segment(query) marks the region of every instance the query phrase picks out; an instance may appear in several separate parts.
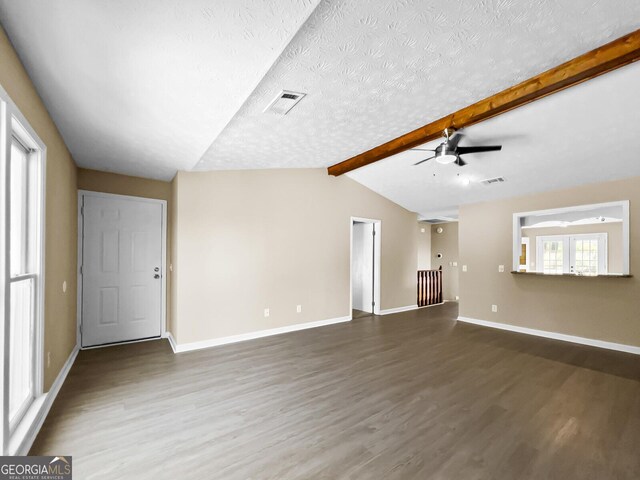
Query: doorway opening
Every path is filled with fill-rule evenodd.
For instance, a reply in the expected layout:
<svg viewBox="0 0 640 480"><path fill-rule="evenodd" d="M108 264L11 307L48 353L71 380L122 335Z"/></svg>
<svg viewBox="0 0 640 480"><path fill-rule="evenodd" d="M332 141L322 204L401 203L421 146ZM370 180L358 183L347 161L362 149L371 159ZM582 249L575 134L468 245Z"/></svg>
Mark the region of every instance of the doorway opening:
<svg viewBox="0 0 640 480"><path fill-rule="evenodd" d="M380 314L380 268L381 224L380 220L355 217L351 217L351 224L351 310L353 319Z"/></svg>

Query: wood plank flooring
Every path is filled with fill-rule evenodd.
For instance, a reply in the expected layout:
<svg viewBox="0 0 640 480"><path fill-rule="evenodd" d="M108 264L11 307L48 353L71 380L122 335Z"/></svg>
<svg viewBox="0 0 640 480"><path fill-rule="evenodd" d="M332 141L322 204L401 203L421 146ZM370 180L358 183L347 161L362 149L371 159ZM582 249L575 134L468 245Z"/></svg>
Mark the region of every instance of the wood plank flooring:
<svg viewBox="0 0 640 480"><path fill-rule="evenodd" d="M360 320L194 352L174 355L166 340L81 351L31 451L31 455L73 455L75 479L518 479L640 479L640 359L635 356L464 324L456 324L457 305L447 304L409 312Z"/></svg>
<svg viewBox="0 0 640 480"><path fill-rule="evenodd" d="M353 309L352 312L352 319L358 319L366 317L371 317L373 314L370 312L363 311L361 310Z"/></svg>

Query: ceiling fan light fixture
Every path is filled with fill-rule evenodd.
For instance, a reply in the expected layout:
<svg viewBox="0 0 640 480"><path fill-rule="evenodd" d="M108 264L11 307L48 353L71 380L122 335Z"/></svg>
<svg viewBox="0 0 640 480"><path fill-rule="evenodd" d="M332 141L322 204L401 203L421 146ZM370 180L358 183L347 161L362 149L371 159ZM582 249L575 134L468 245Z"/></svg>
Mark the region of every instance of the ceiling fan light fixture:
<svg viewBox="0 0 640 480"><path fill-rule="evenodd" d="M458 159L457 155L443 151L443 152L435 157L435 159L438 163L443 164L449 164L453 163Z"/></svg>

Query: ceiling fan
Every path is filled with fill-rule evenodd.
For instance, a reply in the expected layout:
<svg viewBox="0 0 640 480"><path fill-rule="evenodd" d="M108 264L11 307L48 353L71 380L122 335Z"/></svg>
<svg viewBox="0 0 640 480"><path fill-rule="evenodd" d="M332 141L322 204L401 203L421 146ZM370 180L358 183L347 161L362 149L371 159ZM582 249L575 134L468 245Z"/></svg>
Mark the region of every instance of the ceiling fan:
<svg viewBox="0 0 640 480"><path fill-rule="evenodd" d="M411 150L429 151L434 152L434 155L416 163L414 165L418 165L427 161L433 159L442 164L446 164L455 163L459 166L463 167L467 163L459 157L466 154L501 150L502 145L486 146L463 146L459 147L458 145L463 135L454 131L450 136L450 129L445 129L443 133L445 141L438 146L435 150L415 148Z"/></svg>

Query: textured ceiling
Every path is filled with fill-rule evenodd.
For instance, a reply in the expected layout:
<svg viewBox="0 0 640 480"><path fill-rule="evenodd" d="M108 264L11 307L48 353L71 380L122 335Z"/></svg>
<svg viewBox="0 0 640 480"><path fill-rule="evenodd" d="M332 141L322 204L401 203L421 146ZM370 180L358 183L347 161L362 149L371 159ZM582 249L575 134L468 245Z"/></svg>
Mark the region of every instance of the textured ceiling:
<svg viewBox="0 0 640 480"><path fill-rule="evenodd" d="M154 178L170 180L178 169L189 170L232 118L315 7L319 0L282 0L266 2L262 0L115 0L110 1L88 0L0 0L0 19L77 163L84 167Z"/></svg>
<svg viewBox="0 0 640 480"><path fill-rule="evenodd" d="M637 0L600 0L537 0L526 2L511 0L189 0L49 1L39 0L0 0L0 18L79 166L155 178L171 179L176 170L246 168L327 167L639 28L640 4ZM307 96L285 117L262 111L281 89L306 92Z"/></svg>
<svg viewBox="0 0 640 480"><path fill-rule="evenodd" d="M639 27L640 5L639 0L617 0L613 9L611 1L555 0L518 1L514 0L383 0L337 1L323 0L243 107L206 153L197 168L203 170L214 169L298 167L326 167L369 149L632 31ZM282 88L306 92L307 96L285 117L262 112L264 108Z"/></svg>
<svg viewBox="0 0 640 480"><path fill-rule="evenodd" d="M444 165L431 160L417 167L412 164L429 156L430 152L408 151L352 172L348 176L408 209L419 213L425 218L455 215L458 205L509 197L640 175L640 114L640 62L622 68L466 129L459 146L503 144L502 151L464 155L467 166ZM489 185L480 184L480 180L503 176L506 182ZM435 148L438 142L430 142L424 148Z"/></svg>

